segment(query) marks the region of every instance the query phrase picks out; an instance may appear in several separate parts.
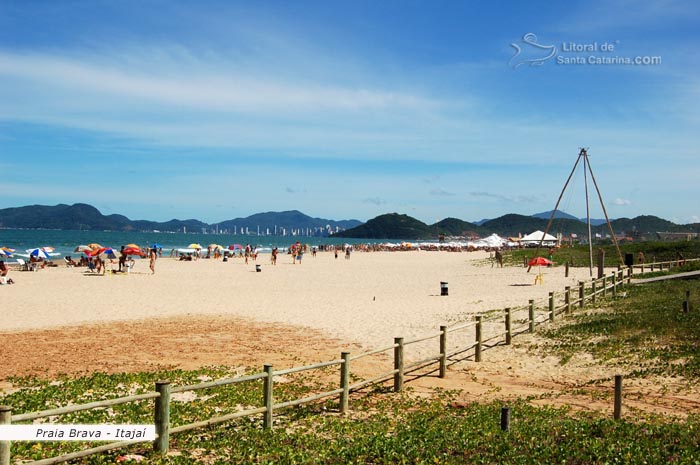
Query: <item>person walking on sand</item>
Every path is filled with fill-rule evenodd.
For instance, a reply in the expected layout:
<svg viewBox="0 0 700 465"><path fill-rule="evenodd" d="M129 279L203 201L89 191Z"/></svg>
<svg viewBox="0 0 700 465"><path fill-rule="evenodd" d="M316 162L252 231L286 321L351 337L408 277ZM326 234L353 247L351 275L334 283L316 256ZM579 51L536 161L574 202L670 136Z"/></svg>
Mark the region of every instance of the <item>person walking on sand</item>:
<svg viewBox="0 0 700 465"><path fill-rule="evenodd" d="M495 254L495 259L498 266L499 267L503 268L503 256L502 252L498 249L496 249Z"/></svg>
<svg viewBox="0 0 700 465"><path fill-rule="evenodd" d="M276 265L277 258L278 252L278 248L276 247L274 247L271 252L271 263L272 265Z"/></svg>
<svg viewBox="0 0 700 465"><path fill-rule="evenodd" d="M157 259L157 249L153 247L150 251L149 258L150 259L149 266L152 272L152 274L155 274L155 263Z"/></svg>

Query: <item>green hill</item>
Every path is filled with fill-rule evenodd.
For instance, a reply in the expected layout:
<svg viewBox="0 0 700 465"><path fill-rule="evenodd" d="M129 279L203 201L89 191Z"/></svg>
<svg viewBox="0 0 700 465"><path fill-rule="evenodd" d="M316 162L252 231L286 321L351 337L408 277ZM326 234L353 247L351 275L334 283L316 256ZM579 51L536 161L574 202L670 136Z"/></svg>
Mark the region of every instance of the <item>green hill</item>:
<svg viewBox="0 0 700 465"><path fill-rule="evenodd" d="M391 213L379 216L361 225L333 235L333 237L341 237L375 239L433 239L437 238L437 231L424 223L405 214Z"/></svg>

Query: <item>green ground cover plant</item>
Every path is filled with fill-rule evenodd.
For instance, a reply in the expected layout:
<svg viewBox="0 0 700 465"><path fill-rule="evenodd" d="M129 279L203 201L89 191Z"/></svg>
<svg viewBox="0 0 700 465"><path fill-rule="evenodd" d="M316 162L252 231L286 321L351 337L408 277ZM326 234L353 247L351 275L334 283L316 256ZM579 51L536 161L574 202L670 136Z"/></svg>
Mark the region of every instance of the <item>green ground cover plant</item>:
<svg viewBox="0 0 700 465"><path fill-rule="evenodd" d="M688 380L697 380L700 376L700 280L669 280L660 282L625 287L626 297L618 300L605 312L590 310L576 312L555 328L544 328L541 333L549 340L539 350L558 354L564 361L580 350L588 352L598 360L628 368L631 376L643 377L648 375L671 376L681 376ZM686 291L690 291L690 312L683 312L683 302L686 297Z"/></svg>

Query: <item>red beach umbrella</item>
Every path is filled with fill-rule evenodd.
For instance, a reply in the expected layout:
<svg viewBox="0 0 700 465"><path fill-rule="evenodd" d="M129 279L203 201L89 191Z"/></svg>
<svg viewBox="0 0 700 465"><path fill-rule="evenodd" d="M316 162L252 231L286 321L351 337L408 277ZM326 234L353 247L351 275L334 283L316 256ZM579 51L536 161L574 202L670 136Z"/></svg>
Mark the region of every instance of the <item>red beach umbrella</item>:
<svg viewBox="0 0 700 465"><path fill-rule="evenodd" d="M552 265L552 261L546 258L542 257L535 257L528 262L528 266L547 266Z"/></svg>
<svg viewBox="0 0 700 465"><path fill-rule="evenodd" d="M124 249L122 253L125 255L137 255L142 257L146 255L145 252L138 247L128 247Z"/></svg>

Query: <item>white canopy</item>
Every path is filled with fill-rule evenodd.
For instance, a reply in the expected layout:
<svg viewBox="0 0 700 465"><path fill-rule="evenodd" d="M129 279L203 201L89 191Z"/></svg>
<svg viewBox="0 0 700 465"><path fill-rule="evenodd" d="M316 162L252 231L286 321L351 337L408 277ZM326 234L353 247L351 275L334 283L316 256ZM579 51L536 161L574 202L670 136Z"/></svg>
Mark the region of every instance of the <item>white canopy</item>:
<svg viewBox="0 0 700 465"><path fill-rule="evenodd" d="M543 233L545 232L538 230L531 233L521 238L521 243L533 243L538 242L542 240L545 242L556 242L557 238L551 235Z"/></svg>
<svg viewBox="0 0 700 465"><path fill-rule="evenodd" d="M488 248L501 247L508 242L507 240L501 237L494 233L488 237L480 239L474 242L474 246L478 248Z"/></svg>

